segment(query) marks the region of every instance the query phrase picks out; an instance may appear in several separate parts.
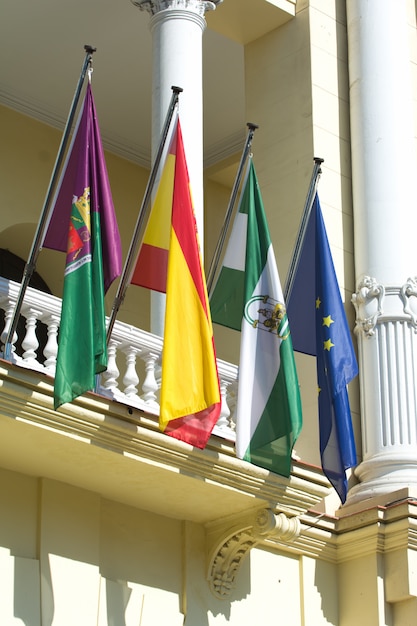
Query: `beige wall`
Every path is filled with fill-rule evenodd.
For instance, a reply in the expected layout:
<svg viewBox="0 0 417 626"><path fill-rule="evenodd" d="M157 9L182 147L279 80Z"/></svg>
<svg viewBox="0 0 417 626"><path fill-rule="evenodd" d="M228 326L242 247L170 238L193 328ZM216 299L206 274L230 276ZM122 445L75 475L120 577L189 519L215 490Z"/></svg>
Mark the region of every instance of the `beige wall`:
<svg viewBox="0 0 417 626"><path fill-rule="evenodd" d="M384 590L384 559L382 555L377 553L348 561L340 567L339 575L341 595L340 600L340 609L341 615L340 626L349 626L355 623L359 624L364 623L370 626L389 626L392 622L391 606L385 601ZM362 621L366 615L366 622Z"/></svg>
<svg viewBox="0 0 417 626"><path fill-rule="evenodd" d="M5 625L50 626L153 626L161 624L176 626L239 626L266 622L290 624L294 626L414 626L417 606L416 593L416 554L411 544L407 548L408 526L407 512L393 506L381 525L376 508L346 517L338 528L333 528L329 517L317 535L314 530L314 519L304 525L297 550L290 544L285 548L270 541L251 550L237 573L235 586L228 597L220 601L211 594L207 577L208 560L206 531L203 525L157 514L104 498L99 494L53 480L21 474L0 468L1 521L0 526L0 623Z"/></svg>
<svg viewBox="0 0 417 626"><path fill-rule="evenodd" d="M154 626L158 624L197 626L258 623L262 621L281 620L293 626L336 624L336 592L333 566L273 550L253 549L238 574L236 587L229 598L218 600L211 594L207 580L206 538L203 526L154 514L102 498L98 494L52 480L32 477L0 469L0 500L2 504L2 520L0 526L0 587L3 599L0 605L0 623L7 625L24 623L33 626L86 626L92 625ZM325 602L320 599L325 589L331 592Z"/></svg>
<svg viewBox="0 0 417 626"><path fill-rule="evenodd" d="M0 547L2 598L6 583L10 592L9 603L0 602L0 623L14 624L13 618L30 618L27 624L81 624L125 624L152 624L159 623L182 624L179 603L182 576L181 571L181 522L167 519L102 499L97 494L45 479L36 479L0 469L0 490L2 505L2 523L0 527Z"/></svg>

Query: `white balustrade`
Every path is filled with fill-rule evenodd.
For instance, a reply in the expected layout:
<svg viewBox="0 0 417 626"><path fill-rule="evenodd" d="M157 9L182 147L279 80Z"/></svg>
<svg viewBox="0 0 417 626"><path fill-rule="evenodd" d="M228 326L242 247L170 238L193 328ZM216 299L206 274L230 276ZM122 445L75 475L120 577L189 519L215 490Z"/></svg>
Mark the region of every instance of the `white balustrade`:
<svg viewBox="0 0 417 626"><path fill-rule="evenodd" d="M159 415L160 370L163 342L161 337L116 320L114 325L111 339L108 345L108 368L100 377L100 385L96 391L100 394L127 405L147 412L155 416ZM61 299L28 287L26 291L21 314L25 325L19 324L18 330L13 336L9 359L14 364L54 376L58 346L59 327L61 311ZM238 368L234 365L218 359L218 368L222 398L221 416L212 434L231 440L235 438L233 417L235 412ZM0 350L3 357L5 345L19 292L19 284L0 277L0 309L4 314L4 327L0 336L1 345ZM46 327L46 335L42 340L39 332L41 323Z"/></svg>

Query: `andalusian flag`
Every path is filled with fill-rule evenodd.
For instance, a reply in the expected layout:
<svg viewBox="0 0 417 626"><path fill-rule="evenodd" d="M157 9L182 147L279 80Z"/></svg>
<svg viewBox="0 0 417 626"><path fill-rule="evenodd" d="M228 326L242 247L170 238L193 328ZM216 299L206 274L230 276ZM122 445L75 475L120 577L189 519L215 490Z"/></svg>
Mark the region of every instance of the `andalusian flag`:
<svg viewBox="0 0 417 626"><path fill-rule="evenodd" d="M180 124L177 118L172 139L134 273L132 283L166 293L166 303L160 410L160 429L170 435L200 448L204 448L219 417L221 405L214 341L205 280L203 272L195 217L193 208Z"/></svg>
<svg viewBox="0 0 417 626"><path fill-rule="evenodd" d="M290 332L285 305L257 178L251 159L241 198L221 270L210 301L213 321L241 331L241 339L236 429L236 453L238 457L284 476L290 475L292 449L301 429L302 423L301 400Z"/></svg>
<svg viewBox="0 0 417 626"><path fill-rule="evenodd" d="M63 235L66 229L67 243L67 252L60 328L54 390L54 409L95 387L95 375L105 370L107 366L107 358L104 295L111 282L121 273L121 244L111 194L90 83L87 88L83 108L55 198L53 212L43 246L62 251Z"/></svg>

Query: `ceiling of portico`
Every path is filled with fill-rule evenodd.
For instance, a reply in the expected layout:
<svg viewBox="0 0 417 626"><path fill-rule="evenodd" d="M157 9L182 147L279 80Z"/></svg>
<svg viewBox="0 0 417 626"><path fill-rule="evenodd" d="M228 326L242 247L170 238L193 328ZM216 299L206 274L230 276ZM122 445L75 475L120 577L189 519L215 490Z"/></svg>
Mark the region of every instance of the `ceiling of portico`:
<svg viewBox="0 0 417 626"><path fill-rule="evenodd" d="M89 44L97 48L94 58L93 90L104 144L107 149L144 166L149 166L151 149L151 34L149 28L149 14L136 8L130 0L39 0L35 2L28 0L2 0L0 11L0 103L63 130L84 58L84 45ZM213 176L222 174L213 166L224 161L230 166L230 155L239 154L247 132L244 105L244 44L277 27L292 16L295 10L295 0L224 0L215 10L205 13L208 26L203 37L204 147L205 166L212 168Z"/></svg>

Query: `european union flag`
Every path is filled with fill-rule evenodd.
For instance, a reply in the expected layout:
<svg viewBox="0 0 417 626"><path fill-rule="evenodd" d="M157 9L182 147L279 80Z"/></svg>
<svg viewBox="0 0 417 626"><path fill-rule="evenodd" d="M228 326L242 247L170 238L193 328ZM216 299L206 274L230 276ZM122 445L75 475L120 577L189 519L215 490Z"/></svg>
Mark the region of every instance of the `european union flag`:
<svg viewBox="0 0 417 626"><path fill-rule="evenodd" d="M347 385L359 372L334 267L318 197L316 195L309 218L299 260L296 269L292 287L287 299L287 313L291 328L294 350L316 356L319 406L320 451L323 471L337 492L342 502L346 501L347 489L346 469L356 465L356 454L347 389Z"/></svg>

